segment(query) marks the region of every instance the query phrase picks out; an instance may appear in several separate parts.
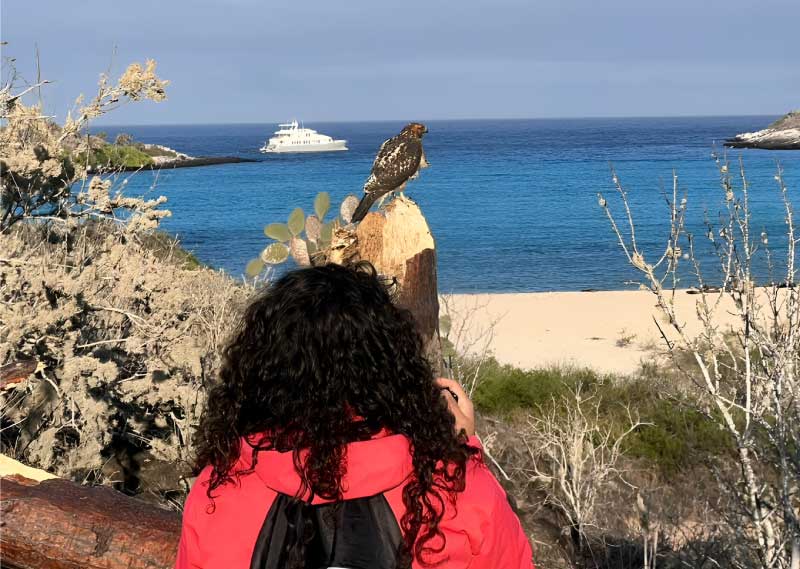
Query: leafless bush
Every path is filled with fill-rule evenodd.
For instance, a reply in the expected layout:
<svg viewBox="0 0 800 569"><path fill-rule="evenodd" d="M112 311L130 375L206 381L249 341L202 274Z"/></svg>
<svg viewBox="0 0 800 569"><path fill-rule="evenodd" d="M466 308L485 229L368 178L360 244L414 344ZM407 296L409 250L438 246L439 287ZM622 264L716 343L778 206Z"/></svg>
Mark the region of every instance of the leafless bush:
<svg viewBox="0 0 800 569"><path fill-rule="evenodd" d="M454 379L459 380L471 398L480 382L482 369L492 355L492 343L494 339L495 329L501 317L492 317L484 324L479 324L483 319L488 303L476 297L458 304L452 295L440 295L440 334L446 345L444 356Z"/></svg>
<svg viewBox="0 0 800 569"><path fill-rule="evenodd" d="M588 545L587 529L596 525L596 511L598 500L605 486L621 479L620 461L623 440L643 423L632 418L628 429L621 433L615 433L604 425L600 417L600 398L595 394L586 394L579 385L576 390L548 408L541 408L529 416L527 429L521 434L530 456L529 468L526 474L531 482L543 488L546 494L545 503L551 505L564 517L573 544L581 555Z"/></svg>
<svg viewBox="0 0 800 569"><path fill-rule="evenodd" d="M716 287L708 287L696 250L698 239L686 228L687 197L679 196L678 177L674 175L672 193L665 198L669 207L670 229L665 248L650 261L637 241L636 227L627 194L615 172L611 175L625 213L624 231L610 211L607 200L600 194L599 200L629 262L640 272L643 286L651 290L668 325L660 331L680 371L695 384L696 406L728 433L737 450L738 474L731 480L720 472L719 481L730 499L723 513L735 552L736 567L800 568L800 377L800 293L796 277L796 248L798 240L792 206L780 167L775 178L785 213L786 254L780 259L772 252L767 234L754 231L749 199L750 188L741 160L736 180L726 158L715 157L719 169L724 207L719 224L708 222L706 239L712 244L722 276ZM680 282L679 269L685 260L699 284L696 314L702 324L702 332L693 338L676 311L675 300ZM753 263L763 254L772 281L757 286ZM719 326L721 311L734 311L740 323L731 331ZM686 366L681 354L691 354L692 366Z"/></svg>

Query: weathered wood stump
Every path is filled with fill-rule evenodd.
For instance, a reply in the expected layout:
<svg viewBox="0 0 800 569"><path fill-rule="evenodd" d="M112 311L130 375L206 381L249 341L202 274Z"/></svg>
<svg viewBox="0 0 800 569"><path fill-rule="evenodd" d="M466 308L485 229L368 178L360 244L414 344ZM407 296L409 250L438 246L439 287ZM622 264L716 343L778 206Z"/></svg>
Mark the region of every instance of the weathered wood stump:
<svg viewBox="0 0 800 569"><path fill-rule="evenodd" d="M181 518L178 514L124 495L110 488L102 487L85 487L63 479L50 479L39 482L17 475L0 477L0 566L15 569L166 569L174 565L181 528Z"/></svg>
<svg viewBox="0 0 800 569"><path fill-rule="evenodd" d="M358 260L370 261L382 275L395 280L398 288L398 304L410 310L414 317L425 346L426 356L439 374L442 370L441 345L439 335L439 306L435 243L427 222L419 207L410 198L398 197L390 202L383 212L370 212L357 226L355 234L346 228L339 230L333 238L331 261L339 263Z"/></svg>

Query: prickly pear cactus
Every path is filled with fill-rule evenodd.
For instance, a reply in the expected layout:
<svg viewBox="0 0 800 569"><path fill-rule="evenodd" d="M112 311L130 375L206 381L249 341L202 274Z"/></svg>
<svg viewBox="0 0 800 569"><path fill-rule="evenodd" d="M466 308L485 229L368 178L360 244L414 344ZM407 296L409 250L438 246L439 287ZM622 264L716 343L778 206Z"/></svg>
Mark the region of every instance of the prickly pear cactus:
<svg viewBox="0 0 800 569"><path fill-rule="evenodd" d="M247 265L245 271L247 275L251 277L255 277L259 275L263 271L265 267L265 263L261 258L257 258L250 261Z"/></svg>
<svg viewBox="0 0 800 569"><path fill-rule="evenodd" d="M308 240L315 243L320 240L322 225L320 218L315 215L309 215L306 220L305 226L306 234Z"/></svg>
<svg viewBox="0 0 800 569"><path fill-rule="evenodd" d="M305 215L302 209L298 207L292 211L288 219L287 224L289 230L292 236L296 237L301 234L305 226Z"/></svg>
<svg viewBox="0 0 800 569"><path fill-rule="evenodd" d="M311 262L306 240L294 236L290 242L289 249L292 257L299 266L311 266Z"/></svg>
<svg viewBox="0 0 800 569"><path fill-rule="evenodd" d="M330 195L326 192L320 192L315 199L314 204L314 209L316 215L319 220L323 220L330 207Z"/></svg>
<svg viewBox="0 0 800 569"><path fill-rule="evenodd" d="M280 242L286 242L290 240L292 235L287 224L279 223L274 223L265 227L264 232L266 236Z"/></svg>
<svg viewBox="0 0 800 569"><path fill-rule="evenodd" d="M288 217L286 223L272 223L264 227L264 235L272 240L256 259L251 260L246 267L247 276L257 277L267 266L281 264L291 257L298 266L309 266L322 264L328 261L333 235L336 229L349 224L359 200L351 194L344 200L339 209L340 217L326 221L325 217L331 209L331 198L327 192L320 192L316 197L313 204L314 214L306 216L302 207L295 208Z"/></svg>
<svg viewBox="0 0 800 569"><path fill-rule="evenodd" d="M289 248L283 243L276 242L271 244L262 251L261 260L269 264L280 264L287 260L289 253Z"/></svg>
<svg viewBox="0 0 800 569"><path fill-rule="evenodd" d="M344 222L344 223L349 224L352 220L353 215L358 205L360 200L356 196L351 194L347 196L340 206L340 216Z"/></svg>

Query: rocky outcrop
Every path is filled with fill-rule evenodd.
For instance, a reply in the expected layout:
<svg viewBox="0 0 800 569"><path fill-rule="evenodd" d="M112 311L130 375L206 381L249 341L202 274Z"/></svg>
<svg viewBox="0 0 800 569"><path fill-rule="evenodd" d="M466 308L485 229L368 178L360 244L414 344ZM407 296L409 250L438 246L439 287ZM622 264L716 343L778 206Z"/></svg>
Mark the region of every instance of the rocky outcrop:
<svg viewBox="0 0 800 569"><path fill-rule="evenodd" d="M182 168L204 166L226 164L256 162L257 160L247 158L232 156L221 156L217 157L193 157L174 159L165 159L157 161L154 157L154 163L141 166L127 166L116 169L123 171L154 170L176 168Z"/></svg>
<svg viewBox="0 0 800 569"><path fill-rule="evenodd" d="M773 150L800 150L800 111L793 111L771 124L765 129L755 132L739 134L735 137L724 142L724 146L736 148L757 148Z"/></svg>
<svg viewBox="0 0 800 569"><path fill-rule="evenodd" d="M153 158L154 163L159 164L175 161L195 159L196 158L163 145L143 143L138 145L141 150Z"/></svg>
<svg viewBox="0 0 800 569"><path fill-rule="evenodd" d="M151 158L151 163L139 165L131 165L123 167L122 170L129 171L133 171L141 169L163 169L192 167L246 162L253 162L256 160L233 156L212 156L194 157L178 151L163 145L143 143L135 143L134 146Z"/></svg>

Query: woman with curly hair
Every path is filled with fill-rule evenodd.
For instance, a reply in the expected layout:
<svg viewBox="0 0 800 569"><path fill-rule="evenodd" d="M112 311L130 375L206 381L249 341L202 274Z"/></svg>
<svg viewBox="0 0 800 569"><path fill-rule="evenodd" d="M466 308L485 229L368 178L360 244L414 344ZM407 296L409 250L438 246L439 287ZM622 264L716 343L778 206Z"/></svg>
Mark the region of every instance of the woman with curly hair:
<svg viewBox="0 0 800 569"><path fill-rule="evenodd" d="M186 501L177 569L199 568L306 569L330 568L389 569L417 567L532 568L530 545L501 488L484 463L474 429L473 407L456 381L435 379L409 312L393 304L389 292L369 264L350 268L329 265L290 272L262 292L245 311L242 321L225 350L219 381L210 389L196 439L198 477Z"/></svg>

